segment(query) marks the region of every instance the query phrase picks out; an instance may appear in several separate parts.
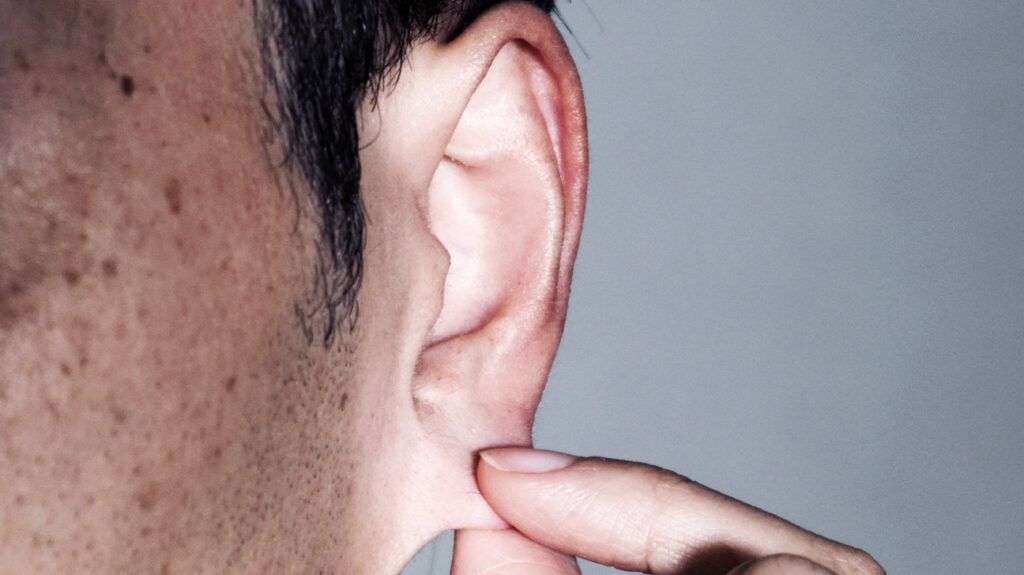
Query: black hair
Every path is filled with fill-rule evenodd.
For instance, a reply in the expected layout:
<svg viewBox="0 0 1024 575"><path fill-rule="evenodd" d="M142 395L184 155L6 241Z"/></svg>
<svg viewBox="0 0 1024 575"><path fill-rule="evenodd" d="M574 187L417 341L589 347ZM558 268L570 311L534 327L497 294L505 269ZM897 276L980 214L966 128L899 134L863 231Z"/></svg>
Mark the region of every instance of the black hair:
<svg viewBox="0 0 1024 575"><path fill-rule="evenodd" d="M295 305L308 340L320 335L325 346L331 345L341 321L354 328L357 314L355 303L362 277L365 225L360 190L359 140L356 121L357 109L368 98L373 99L395 79L409 47L418 40L439 35L442 27L459 33L481 14L503 0L254 0L254 13L262 66L269 91L264 101L270 126L269 135L282 143L284 166L308 191L321 232L317 244L314 296L310 305ZM532 0L549 13L555 0Z"/></svg>

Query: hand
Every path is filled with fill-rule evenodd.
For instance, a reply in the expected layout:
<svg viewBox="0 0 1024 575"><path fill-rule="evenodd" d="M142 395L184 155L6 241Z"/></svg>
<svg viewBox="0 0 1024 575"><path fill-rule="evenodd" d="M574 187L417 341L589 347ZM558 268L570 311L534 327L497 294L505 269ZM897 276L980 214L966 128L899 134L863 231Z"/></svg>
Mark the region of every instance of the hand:
<svg viewBox="0 0 1024 575"><path fill-rule="evenodd" d="M522 448L502 448L483 452L476 472L481 493L513 529L501 531L457 531L452 573L458 575L543 575L579 574L574 556L629 571L648 572L657 575L824 575L882 575L885 571L865 552L818 536L770 514L716 492L669 471L642 464L594 458L579 459L552 452Z"/></svg>

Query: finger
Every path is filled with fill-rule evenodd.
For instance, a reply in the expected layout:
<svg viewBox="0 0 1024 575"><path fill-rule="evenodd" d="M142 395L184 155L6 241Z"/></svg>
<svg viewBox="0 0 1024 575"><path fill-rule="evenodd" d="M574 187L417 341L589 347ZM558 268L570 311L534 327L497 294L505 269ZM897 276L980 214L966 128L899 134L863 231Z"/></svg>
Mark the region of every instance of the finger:
<svg viewBox="0 0 1024 575"><path fill-rule="evenodd" d="M747 562L730 571L728 575L836 575L832 571L803 557L785 554L779 554Z"/></svg>
<svg viewBox="0 0 1024 575"><path fill-rule="evenodd" d="M669 575L707 564L708 557L760 557L783 553L803 556L842 575L877 575L885 572L866 553L823 538L748 505L725 496L668 471L641 464L600 459L575 459L566 455L523 448L503 448L483 452L477 472L479 488L494 510L529 539L565 553L627 570ZM735 560L718 573L727 571L739 562Z"/></svg>
<svg viewBox="0 0 1024 575"><path fill-rule="evenodd" d="M579 575L579 570L574 558L549 549L531 541L513 529L496 531L476 530L462 530L456 532L451 575Z"/></svg>

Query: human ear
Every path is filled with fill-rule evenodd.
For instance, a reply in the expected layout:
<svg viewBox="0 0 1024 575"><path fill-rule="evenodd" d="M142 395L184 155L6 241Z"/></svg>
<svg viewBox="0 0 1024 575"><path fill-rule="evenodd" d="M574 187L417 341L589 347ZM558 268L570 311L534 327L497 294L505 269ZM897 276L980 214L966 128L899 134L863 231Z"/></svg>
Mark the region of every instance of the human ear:
<svg viewBox="0 0 1024 575"><path fill-rule="evenodd" d="M520 37L502 44L463 111L430 183L427 203L430 228L451 259L444 282L443 304L417 365L412 393L421 419L428 428L440 428L469 447L529 442L532 420L562 332L583 209L586 155L579 86L573 69L551 68L561 63Z"/></svg>
<svg viewBox="0 0 1024 575"><path fill-rule="evenodd" d="M584 209L587 168L586 124L581 88L575 67L560 34L546 13L524 3L508 3L487 11L449 42L426 42L414 48L394 90L382 100L378 113L366 113L362 131L371 142L363 156L370 186L407 190L406 201L416 204L412 219L401 217L405 248L393 252L417 251L418 259L408 258L416 286L408 292L417 300L409 315L420 319L402 330L415 336L415 357L408 375L407 401L419 432L418 476L431 483L423 493L444 503L445 528L501 525L476 492L472 471L476 451L489 446L529 444L532 421L561 336Z"/></svg>

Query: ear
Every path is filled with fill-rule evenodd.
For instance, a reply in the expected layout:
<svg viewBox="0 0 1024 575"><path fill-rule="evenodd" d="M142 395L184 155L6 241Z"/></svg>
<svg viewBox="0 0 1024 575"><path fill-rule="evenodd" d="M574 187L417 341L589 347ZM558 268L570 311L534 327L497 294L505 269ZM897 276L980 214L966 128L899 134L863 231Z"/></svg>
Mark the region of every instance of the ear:
<svg viewBox="0 0 1024 575"><path fill-rule="evenodd" d="M584 209L587 169L587 147L584 105L578 74L560 34L546 13L524 3L506 3L487 11L449 42L422 42L413 48L394 88L362 116L364 185L371 230L367 250L367 268L385 267L394 272L375 285L379 298L394 302L390 315L403 317L401 325L387 332L387 337L402 340L397 353L400 366L399 392L404 392L413 439L401 439L418 480L417 496L442 529L502 525L477 492L472 472L476 452L484 447L529 444L533 418L561 336ZM379 295L399 284L407 287L391 299Z"/></svg>
<svg viewBox="0 0 1024 575"><path fill-rule="evenodd" d="M542 16L542 33L527 39L520 28L512 37L489 37L493 57L464 107L430 183L427 198L429 228L447 252L449 264L443 287L443 304L421 354L412 384L417 414L428 429L469 448L528 443L534 414L562 333L583 213L586 178L586 134L580 84L560 37L546 16Z"/></svg>

